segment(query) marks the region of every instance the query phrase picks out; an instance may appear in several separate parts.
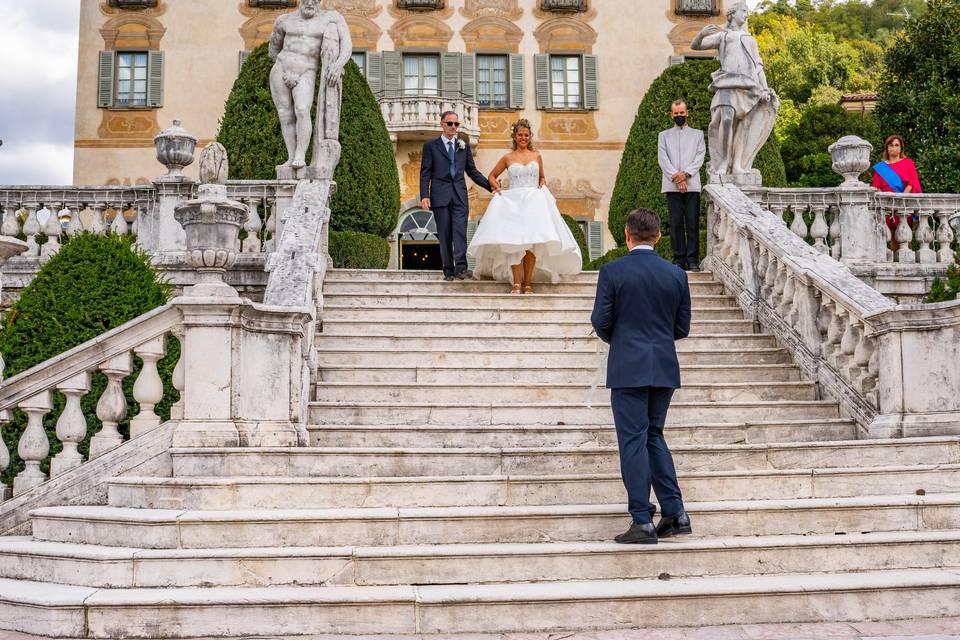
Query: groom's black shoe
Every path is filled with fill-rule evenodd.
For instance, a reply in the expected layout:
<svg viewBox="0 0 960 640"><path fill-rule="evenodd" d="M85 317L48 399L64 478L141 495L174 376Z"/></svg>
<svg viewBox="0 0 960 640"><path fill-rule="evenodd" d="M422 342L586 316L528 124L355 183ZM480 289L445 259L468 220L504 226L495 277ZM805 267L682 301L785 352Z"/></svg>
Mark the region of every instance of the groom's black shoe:
<svg viewBox="0 0 960 640"><path fill-rule="evenodd" d="M464 280L473 278L473 272L468 269L454 275L454 277L459 280Z"/></svg>
<svg viewBox="0 0 960 640"><path fill-rule="evenodd" d="M663 538L679 535L692 534L692 529L690 520L685 511L681 511L674 516L661 518L660 522L657 526L656 531L658 537Z"/></svg>
<svg viewBox="0 0 960 640"><path fill-rule="evenodd" d="M454 276L450 275L446 276L444 276L443 280L446 281L454 281Z"/></svg>
<svg viewBox="0 0 960 640"><path fill-rule="evenodd" d="M615 542L623 544L656 544L658 539L657 532L652 523L637 523L633 522L627 531L615 537Z"/></svg>

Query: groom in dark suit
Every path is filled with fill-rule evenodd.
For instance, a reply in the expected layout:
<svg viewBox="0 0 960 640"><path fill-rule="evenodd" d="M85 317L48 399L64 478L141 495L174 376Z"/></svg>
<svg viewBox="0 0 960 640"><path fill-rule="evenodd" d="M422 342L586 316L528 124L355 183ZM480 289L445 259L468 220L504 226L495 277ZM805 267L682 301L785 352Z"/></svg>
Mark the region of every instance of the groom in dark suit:
<svg viewBox="0 0 960 640"><path fill-rule="evenodd" d="M628 508L633 520L629 529L615 538L616 542L655 544L659 538L692 532L690 521L685 511L672 457L662 434L673 391L681 386L675 341L689 335L691 316L691 301L686 272L660 257L653 248L661 237L659 216L649 209L638 209L628 214L625 231L629 254L602 267L599 274L595 303L591 320L598 336L610 345L606 383L611 392L611 402L619 445L621 473L628 495ZM650 501L651 485L661 507L661 520L657 527L652 524L656 508Z"/></svg>
<svg viewBox="0 0 960 640"><path fill-rule="evenodd" d="M424 143L420 175L421 208L432 210L436 224L445 281L471 278L473 273L468 270L466 257L467 243L466 235L469 212L468 200L464 174L468 174L475 183L488 191L493 191L487 179L476 168L469 145L464 142L456 135L460 124L456 112L448 111L441 116L442 136Z"/></svg>

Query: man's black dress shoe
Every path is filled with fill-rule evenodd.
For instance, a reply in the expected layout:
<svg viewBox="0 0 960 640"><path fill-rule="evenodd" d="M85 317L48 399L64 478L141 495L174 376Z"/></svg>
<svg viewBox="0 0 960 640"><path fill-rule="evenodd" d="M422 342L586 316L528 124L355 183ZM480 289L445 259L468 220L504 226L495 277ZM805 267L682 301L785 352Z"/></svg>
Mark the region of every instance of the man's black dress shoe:
<svg viewBox="0 0 960 640"><path fill-rule="evenodd" d="M446 281L454 281L454 276L450 275L448 276L444 276L443 280Z"/></svg>
<svg viewBox="0 0 960 640"><path fill-rule="evenodd" d="M692 272L696 273L701 272L701 268L697 264L690 266L689 271Z"/></svg>
<svg viewBox="0 0 960 640"><path fill-rule="evenodd" d="M473 278L473 272L470 270L466 270L454 275L455 279L464 280Z"/></svg>
<svg viewBox="0 0 960 640"><path fill-rule="evenodd" d="M627 531L615 537L615 542L623 544L656 544L658 538L656 529L652 523L633 523Z"/></svg>
<svg viewBox="0 0 960 640"><path fill-rule="evenodd" d="M663 538L679 535L692 534L692 529L690 519L684 510L673 516L661 518L660 522L657 526L656 531L658 537Z"/></svg>

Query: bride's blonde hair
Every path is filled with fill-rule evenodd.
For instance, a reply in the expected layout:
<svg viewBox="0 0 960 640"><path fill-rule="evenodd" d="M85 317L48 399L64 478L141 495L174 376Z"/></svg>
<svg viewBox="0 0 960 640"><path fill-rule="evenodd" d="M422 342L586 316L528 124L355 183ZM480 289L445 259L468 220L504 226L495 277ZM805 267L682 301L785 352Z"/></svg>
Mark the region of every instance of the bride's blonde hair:
<svg viewBox="0 0 960 640"><path fill-rule="evenodd" d="M511 132L512 146L513 150L517 150L518 147L517 142L517 133L519 129L526 128L530 133L531 138L527 148L532 151L534 151L532 126L529 120L525 118L522 118L512 125Z"/></svg>

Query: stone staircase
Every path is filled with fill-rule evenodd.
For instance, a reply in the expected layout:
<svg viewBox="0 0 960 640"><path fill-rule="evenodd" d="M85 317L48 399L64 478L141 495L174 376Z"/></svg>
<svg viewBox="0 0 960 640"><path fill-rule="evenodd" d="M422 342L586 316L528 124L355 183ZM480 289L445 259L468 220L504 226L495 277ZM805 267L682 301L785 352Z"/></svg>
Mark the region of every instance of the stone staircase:
<svg viewBox="0 0 960 640"><path fill-rule="evenodd" d="M741 623L861 620L960 615L960 437L855 441L856 426L806 381L771 337L759 333L708 274L692 274L694 333L679 344L685 387L676 394L667 428L696 535L645 547L615 545L609 540L628 525L608 398L601 388L591 397L597 357L588 322L596 276L588 273L530 296L511 296L496 282L441 283L434 273L333 271L325 286L325 318L317 339L321 377L310 410L311 448L173 449L170 477L119 477L111 482L108 505L43 508L32 513L33 536L0 538L0 627L59 637L125 637L162 638L539 631Z"/></svg>

